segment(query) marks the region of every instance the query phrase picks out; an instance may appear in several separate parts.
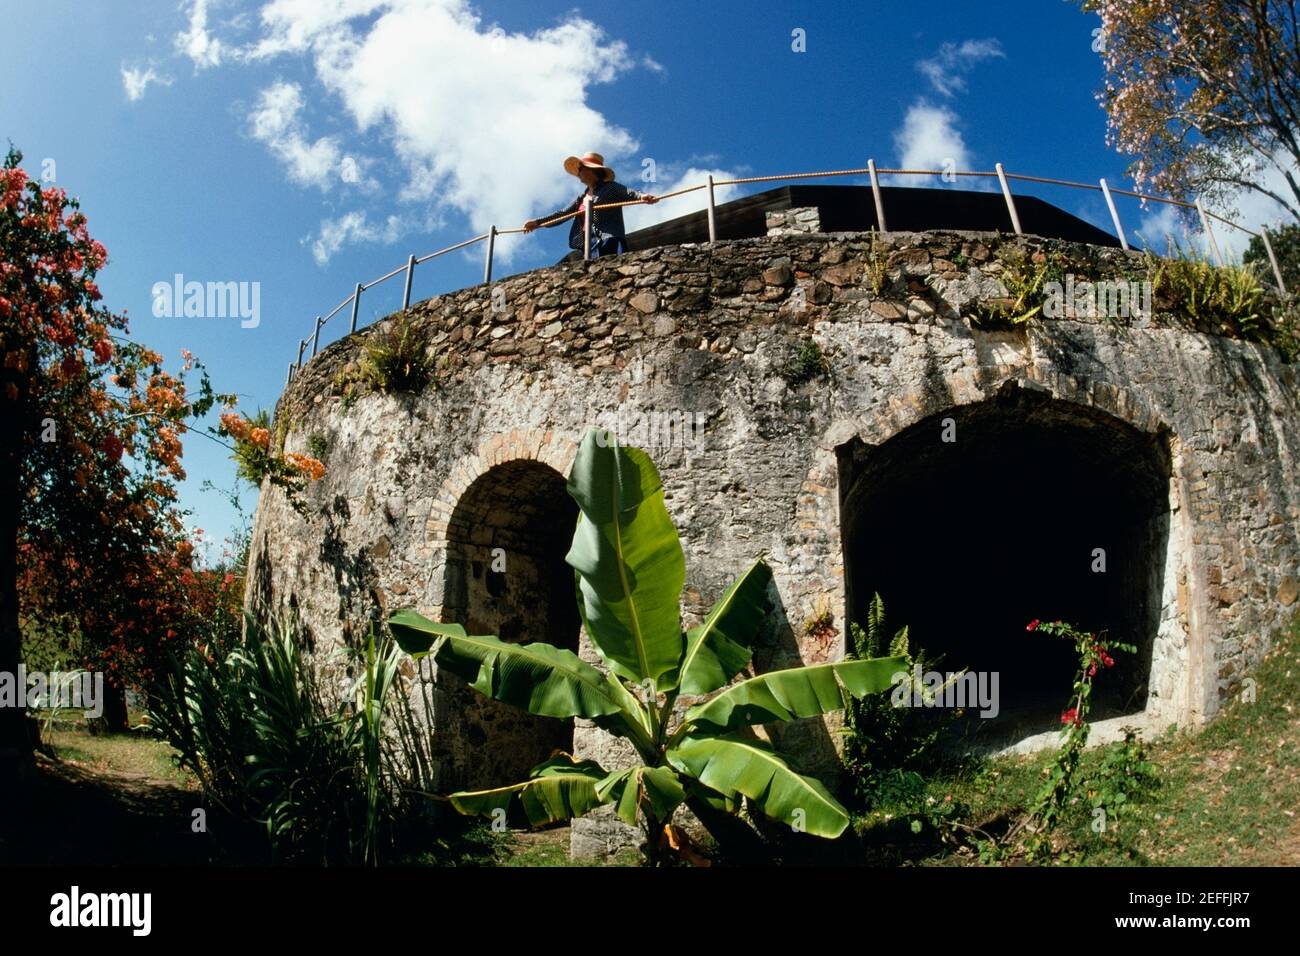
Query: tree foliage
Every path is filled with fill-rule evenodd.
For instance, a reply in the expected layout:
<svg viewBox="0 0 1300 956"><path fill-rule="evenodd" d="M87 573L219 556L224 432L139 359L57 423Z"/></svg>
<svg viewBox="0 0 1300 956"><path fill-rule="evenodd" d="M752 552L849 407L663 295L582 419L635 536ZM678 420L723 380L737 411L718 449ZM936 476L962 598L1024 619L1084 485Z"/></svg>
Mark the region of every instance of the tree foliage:
<svg viewBox="0 0 1300 956"><path fill-rule="evenodd" d="M1140 187L1148 184L1179 199L1199 194L1220 205L1243 189L1271 197L1300 221L1300 186L1296 178L1300 157L1300 17L1295 0L1096 0L1079 0L1082 10L1099 14L1102 24L1097 43L1105 65L1105 84L1098 98L1109 117L1108 143L1136 159L1129 169ZM1265 182L1270 167L1280 175L1285 186Z"/></svg>

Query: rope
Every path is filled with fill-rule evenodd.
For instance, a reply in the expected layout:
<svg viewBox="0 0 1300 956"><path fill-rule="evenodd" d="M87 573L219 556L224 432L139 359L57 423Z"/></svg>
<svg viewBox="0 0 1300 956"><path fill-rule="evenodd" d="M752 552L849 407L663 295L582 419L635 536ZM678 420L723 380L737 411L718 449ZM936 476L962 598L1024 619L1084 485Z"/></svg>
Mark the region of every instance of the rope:
<svg viewBox="0 0 1300 956"><path fill-rule="evenodd" d="M1094 190L1101 191L1100 184L1089 184L1043 177L1039 177L1020 174L1005 173L1006 178L1022 181Z"/></svg>
<svg viewBox="0 0 1300 956"><path fill-rule="evenodd" d="M1168 198L1159 197L1128 190L1116 187L1111 187L1110 191L1115 194L1125 195L1147 201L1152 201L1181 206L1186 208L1195 209L1194 203Z"/></svg>

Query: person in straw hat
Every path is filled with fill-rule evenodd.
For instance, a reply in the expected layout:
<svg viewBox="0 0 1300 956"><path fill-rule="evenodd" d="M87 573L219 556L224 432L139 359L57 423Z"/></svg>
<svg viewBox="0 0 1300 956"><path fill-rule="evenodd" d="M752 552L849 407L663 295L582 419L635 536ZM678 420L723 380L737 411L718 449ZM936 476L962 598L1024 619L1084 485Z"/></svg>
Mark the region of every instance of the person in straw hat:
<svg viewBox="0 0 1300 956"><path fill-rule="evenodd" d="M590 152L581 157L571 156L564 161L565 170L580 179L587 189L565 208L540 219L530 219L522 226L528 233L541 226L550 227L560 224L554 220L581 209L586 195L591 194L593 206L630 201L657 202L657 197L628 188L616 182L614 170L606 165L601 154ZM626 251L626 233L621 207L607 209L594 209L591 233L591 258ZM573 250L563 261L581 258L584 229L583 215L577 215L570 219L569 247Z"/></svg>

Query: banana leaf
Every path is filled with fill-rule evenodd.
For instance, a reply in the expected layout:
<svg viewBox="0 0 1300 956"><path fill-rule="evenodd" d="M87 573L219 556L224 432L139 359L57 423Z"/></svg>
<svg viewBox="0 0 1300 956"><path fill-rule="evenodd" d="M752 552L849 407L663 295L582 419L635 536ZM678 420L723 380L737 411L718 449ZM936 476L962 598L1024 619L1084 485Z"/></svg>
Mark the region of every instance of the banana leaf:
<svg viewBox="0 0 1300 956"><path fill-rule="evenodd" d="M593 760L575 761L567 755L557 755L532 770L530 779L514 785L486 790L454 793L447 798L462 815L492 817L497 810L507 810L517 800L531 826L542 826L582 816L602 803L595 786L609 775Z"/></svg>
<svg viewBox="0 0 1300 956"><path fill-rule="evenodd" d="M586 434L572 467L567 488L581 511L567 561L577 572L580 610L590 638L616 674L639 685L650 679L660 691L672 689L684 648L679 615L680 594L685 580L684 556L678 535L665 506L662 485L654 465L645 451L618 446L611 434L592 429Z"/></svg>
<svg viewBox="0 0 1300 956"><path fill-rule="evenodd" d="M894 674L907 671L906 658L892 657L858 661L852 660L773 671L735 684L705 703L692 707L687 711L686 720L698 730L713 733L723 733L746 726L816 716L845 707L846 694L859 698L892 687Z"/></svg>
<svg viewBox="0 0 1300 956"><path fill-rule="evenodd" d="M686 793L675 771L670 767L660 767L650 768L640 765L612 773L597 785L597 795L603 804L613 802L618 816L629 825L636 825L640 803L646 802L657 819L667 822L673 812L686 798Z"/></svg>
<svg viewBox="0 0 1300 956"><path fill-rule="evenodd" d="M849 824L849 815L819 781L797 774L766 743L736 736L710 737L687 736L666 754L669 762L684 774L727 796L745 795L764 815L810 834L830 838L838 837Z"/></svg>
<svg viewBox="0 0 1300 956"><path fill-rule="evenodd" d="M721 688L747 665L752 655L751 642L768 609L766 593L773 575L768 565L760 558L736 580L710 611L704 622L688 631L681 669L680 688L683 694L701 695Z"/></svg>

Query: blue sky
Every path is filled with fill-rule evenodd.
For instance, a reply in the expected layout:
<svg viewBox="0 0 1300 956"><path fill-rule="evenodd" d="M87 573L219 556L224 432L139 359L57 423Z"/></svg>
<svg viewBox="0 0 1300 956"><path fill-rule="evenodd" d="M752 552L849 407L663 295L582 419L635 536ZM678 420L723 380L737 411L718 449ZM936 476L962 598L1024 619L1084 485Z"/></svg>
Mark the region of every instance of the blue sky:
<svg viewBox="0 0 1300 956"><path fill-rule="evenodd" d="M100 281L107 305L132 316L132 333L179 366L181 348L190 348L210 369L218 390L239 393L244 410L274 407L299 339L358 282L375 278L418 254L555 209L577 194L560 164L566 154L601 150L627 184L661 192L712 173L739 175L910 163L989 169L999 160L1011 171L1124 185L1126 161L1105 145L1105 118L1094 99L1102 71L1091 33L1099 22L1063 0L1019 0L1004 3L750 2L591 4L446 0L136 0L20 0L7 18L32 54L0 59L0 131L25 153L25 167L77 195L110 259ZM259 283L260 322L246 329L238 318L155 317L151 289L179 273L188 281ZM234 486L233 467L217 445L193 436L185 443L189 521L219 541L233 521L229 506L200 483ZM498 275L551 263L565 252L565 229L499 240ZM481 251L438 259L417 272L415 299L480 281ZM1092 194L1017 186L1109 228L1105 206ZM387 314L400 301L400 278L362 297L361 322ZM695 195L644 212L667 218L697 208ZM326 329L326 342L345 331L346 311ZM655 185L640 182L646 159L654 160ZM1120 207L1127 224L1137 225L1137 206ZM805 52L793 51L795 30L804 30Z"/></svg>

